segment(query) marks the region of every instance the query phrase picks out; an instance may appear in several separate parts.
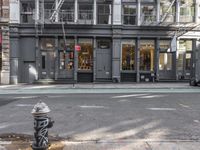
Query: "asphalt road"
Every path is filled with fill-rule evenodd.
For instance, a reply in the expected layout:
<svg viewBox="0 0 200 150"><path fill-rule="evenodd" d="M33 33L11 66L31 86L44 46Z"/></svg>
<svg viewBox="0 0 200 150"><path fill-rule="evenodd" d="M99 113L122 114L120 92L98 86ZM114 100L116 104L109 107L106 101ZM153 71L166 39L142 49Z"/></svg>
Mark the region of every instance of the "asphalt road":
<svg viewBox="0 0 200 150"><path fill-rule="evenodd" d="M50 135L63 137L73 141L105 141L128 140L139 140L162 141L199 141L200 137L200 93L186 93L188 94L180 93L166 93L162 94L156 93L141 93L127 94L123 93L113 94L103 94L100 93L96 94L58 94L50 95L52 94L44 95L0 95L0 134L5 133L16 133L33 135L33 118L31 114L31 110L36 103L41 100L49 106L51 110L49 114L55 122L54 127L49 131Z"/></svg>

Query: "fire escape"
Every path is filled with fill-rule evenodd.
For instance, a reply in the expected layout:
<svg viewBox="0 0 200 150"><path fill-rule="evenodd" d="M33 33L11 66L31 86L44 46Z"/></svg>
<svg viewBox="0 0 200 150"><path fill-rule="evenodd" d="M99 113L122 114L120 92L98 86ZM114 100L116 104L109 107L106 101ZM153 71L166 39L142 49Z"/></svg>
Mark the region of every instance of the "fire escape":
<svg viewBox="0 0 200 150"><path fill-rule="evenodd" d="M44 0L36 0L35 21L36 35L41 34L44 28L45 23L53 23L58 21L58 15L61 8L65 1L66 0L55 0L55 1L52 8L52 12L46 16L44 6ZM63 36L65 44L66 42L66 38L65 34L66 36L64 25L65 24L63 20L61 20Z"/></svg>
<svg viewBox="0 0 200 150"><path fill-rule="evenodd" d="M174 27L176 31L174 32L174 36L177 38L187 33L187 32L191 31L196 28L200 26L200 24L193 22L175 22L172 24L168 26ZM176 2L180 0L172 0L172 1L168 8L167 9L167 10L160 19L160 23L159 21L158 25L162 26L168 16L170 12L171 9L172 11L173 4L174 6Z"/></svg>

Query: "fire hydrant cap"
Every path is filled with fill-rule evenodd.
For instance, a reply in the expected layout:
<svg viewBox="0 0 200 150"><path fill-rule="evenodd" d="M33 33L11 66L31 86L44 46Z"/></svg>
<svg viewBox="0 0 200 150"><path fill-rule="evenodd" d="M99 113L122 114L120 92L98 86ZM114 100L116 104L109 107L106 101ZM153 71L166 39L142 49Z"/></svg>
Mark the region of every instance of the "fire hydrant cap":
<svg viewBox="0 0 200 150"><path fill-rule="evenodd" d="M41 102L41 101L37 103L32 110L31 114L32 113L34 115L40 114L44 114L50 112L50 110L48 106L43 102Z"/></svg>

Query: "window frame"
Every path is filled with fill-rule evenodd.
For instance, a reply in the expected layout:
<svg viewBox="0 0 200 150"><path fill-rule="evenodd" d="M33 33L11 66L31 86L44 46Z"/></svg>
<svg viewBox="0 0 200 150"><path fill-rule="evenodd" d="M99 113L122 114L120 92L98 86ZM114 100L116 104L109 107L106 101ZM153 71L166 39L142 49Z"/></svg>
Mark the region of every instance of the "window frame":
<svg viewBox="0 0 200 150"><path fill-rule="evenodd" d="M136 70L136 62L137 52L136 43L136 39L129 39L127 40L123 40L121 43L121 50L120 65L120 71L123 72L135 72ZM134 64L133 68L135 69L129 69L131 70L124 69L123 71L123 47L124 43L126 45L130 45L134 48L133 49L134 54L133 59L130 59L131 62L131 60L134 61L133 66Z"/></svg>
<svg viewBox="0 0 200 150"><path fill-rule="evenodd" d="M122 6L122 24L125 25L136 26L138 21L137 12L137 8L138 10L136 3L123 3ZM129 10L131 7L128 7L130 6L135 6L133 8L135 8L135 14L130 14L132 13L127 14L123 13L125 12L125 5L126 7L127 5ZM134 20L135 24L131 24L129 20L129 23L127 24L125 24L125 17L128 17L130 21L131 16L132 18L133 16L133 22ZM134 18L135 16L135 20Z"/></svg>
<svg viewBox="0 0 200 150"><path fill-rule="evenodd" d="M30 1L20 1L20 23L25 24L34 24L35 22L34 23L34 19L33 16L34 18L35 3L36 2ZM29 9L31 10L28 10L24 11L23 8L23 4L27 4L27 8L25 9ZM23 17L25 16L27 18L27 22L24 22ZM30 7L28 8L28 5L32 6L31 5L34 7ZM30 17L32 18L29 18Z"/></svg>
<svg viewBox="0 0 200 150"><path fill-rule="evenodd" d="M109 3L97 3L97 10L96 8L97 14L96 13L97 17L97 24L102 25L100 24L105 25L111 25L112 23L112 5ZM99 23L99 19L100 17L98 16L107 16L108 18L108 23L107 24L103 23ZM104 6L104 13L100 13L99 15L99 13L98 9L99 11L98 6ZM109 8L110 8L108 14L105 10L107 9L105 8L108 4ZM109 19L110 17L110 21Z"/></svg>

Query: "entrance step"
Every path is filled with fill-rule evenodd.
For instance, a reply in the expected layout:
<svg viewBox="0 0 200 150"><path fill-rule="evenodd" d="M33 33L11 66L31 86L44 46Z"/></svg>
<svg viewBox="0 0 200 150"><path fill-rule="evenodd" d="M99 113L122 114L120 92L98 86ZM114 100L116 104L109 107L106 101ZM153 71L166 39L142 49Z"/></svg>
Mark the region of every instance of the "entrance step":
<svg viewBox="0 0 200 150"><path fill-rule="evenodd" d="M113 82L113 80L111 79L96 79L95 83L96 81L96 83L101 82L101 83L103 82L110 83L108 82Z"/></svg>

